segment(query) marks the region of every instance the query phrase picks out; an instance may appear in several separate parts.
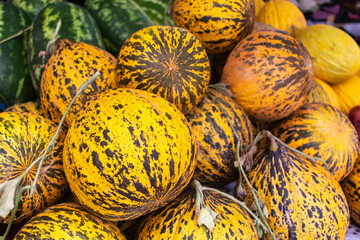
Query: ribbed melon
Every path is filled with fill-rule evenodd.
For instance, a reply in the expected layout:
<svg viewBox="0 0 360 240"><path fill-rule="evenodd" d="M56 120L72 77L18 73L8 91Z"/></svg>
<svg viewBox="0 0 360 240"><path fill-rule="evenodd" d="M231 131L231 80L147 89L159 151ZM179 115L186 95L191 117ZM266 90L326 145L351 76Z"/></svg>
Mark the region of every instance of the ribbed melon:
<svg viewBox="0 0 360 240"><path fill-rule="evenodd" d="M307 22L303 12L292 2L287 0L270 0L266 1L256 17L256 21L271 25L277 29L293 33L293 28L301 29L307 27Z"/></svg>
<svg viewBox="0 0 360 240"><path fill-rule="evenodd" d="M262 142L255 155L253 168L248 175L249 180L252 186L258 193L259 198L263 201L268 211L268 222L277 239L285 240L302 239L315 239L319 240L328 239L344 239L348 230L350 221L349 210L345 196L339 184L334 177L320 166L309 161L303 156L295 152L288 149L282 145L272 141L272 143L266 142ZM248 193L246 201L248 205L252 204L252 195ZM265 239L271 239L269 236Z"/></svg>
<svg viewBox="0 0 360 240"><path fill-rule="evenodd" d="M64 121L64 126L69 127L79 111L86 102L88 97L100 91L110 88L114 88L118 87L115 78L116 58L108 52L93 45L82 42L75 42L61 38L56 40L55 44L55 48L53 53L45 66L41 79L40 90L40 97L41 107L44 115L55 123L59 123L72 99L74 98L80 86L88 80L96 71L100 71L100 76L94 81L87 88L71 107Z"/></svg>
<svg viewBox="0 0 360 240"><path fill-rule="evenodd" d="M312 88L306 102L309 103L323 103L331 105L336 108L340 110L340 105L336 94L331 85L320 79L315 77L314 80Z"/></svg>
<svg viewBox="0 0 360 240"><path fill-rule="evenodd" d="M186 29L195 35L204 45L208 53L222 53L232 50L238 42L251 33L255 19L255 5L254 0L242 0L238 1L230 0L213 0L203 1L181 0L175 0L172 5L171 12L172 17L176 26Z"/></svg>
<svg viewBox="0 0 360 240"><path fill-rule="evenodd" d="M347 116L339 110L327 104L319 103L309 103L304 105L292 115L281 121L277 125L272 131L274 135L278 137L288 145L312 157L321 159L327 163L330 171L337 181L342 181L352 170L356 160L360 152L358 141L358 135L354 127Z"/></svg>
<svg viewBox="0 0 360 240"><path fill-rule="evenodd" d="M164 99L154 94L142 90L120 88L106 90L96 95L79 113L69 129L65 140L63 156L65 173L72 192L77 199L85 208L104 219L115 221L134 219L162 207L174 199L186 186L190 181L194 173L196 161L196 144L189 125L184 115L173 105Z"/></svg>
<svg viewBox="0 0 360 240"><path fill-rule="evenodd" d="M119 240L127 240L113 222L103 220L86 211L83 207L75 203L61 203L49 207L28 221L19 231L14 238L15 240L26 239L96 239Z"/></svg>
<svg viewBox="0 0 360 240"><path fill-rule="evenodd" d="M345 194L350 210L350 215L353 220L360 226L360 157L356 162L353 170L344 181L341 182L341 185Z"/></svg>
<svg viewBox="0 0 360 240"><path fill-rule="evenodd" d="M315 24L304 28L295 30L294 33L295 37L301 41L309 52L312 58L315 76L331 84L340 83L353 76L360 70L360 48L354 39L347 33L339 28L338 27L326 24Z"/></svg>
<svg viewBox="0 0 360 240"><path fill-rule="evenodd" d="M204 185L213 186L222 186L237 179L238 175L238 169L233 165L237 160L236 156L237 144L238 140L236 135L238 135L241 143L240 148L240 154L242 155L252 142L254 138L254 129L246 113L238 103L232 99L220 93L213 89L209 88L205 96L186 116L196 140L198 149L197 162L194 177Z"/></svg>
<svg viewBox="0 0 360 240"><path fill-rule="evenodd" d="M275 121L287 117L302 105L306 100L312 87L313 79L313 70L312 61L309 54L301 42L288 33L281 31L259 31L251 34L237 44L230 54L224 67L221 78L221 83L229 84L230 90L234 93L236 101L242 106L249 116L260 121Z"/></svg>
<svg viewBox="0 0 360 240"><path fill-rule="evenodd" d="M331 85L331 87L334 91L337 97L339 104L339 109L346 114L349 114L350 110L354 107L358 105L360 105L360 72L340 83L334 84Z"/></svg>
<svg viewBox="0 0 360 240"><path fill-rule="evenodd" d="M139 231L138 240L157 239L166 239L170 240L187 239L201 240L206 239L247 239L251 240L258 239L258 235L252 219L247 211L237 203L222 195L211 191L203 191L204 205L217 213L215 225L211 232L204 226L197 226L198 217L196 213L196 194L195 189L186 189L182 194L164 208L156 212L151 214L142 220Z"/></svg>
<svg viewBox="0 0 360 240"><path fill-rule="evenodd" d="M57 129L57 125L46 118L40 115L24 112L2 112L0 115L0 184L19 177L44 151ZM30 198L30 189L26 190L23 194L17 211L14 219L16 223L23 222L27 220L40 211L58 202L68 190L68 186L63 169L62 155L65 133L61 130L54 144L54 148L48 153L43 163L33 196ZM20 185L22 187L33 184L39 164L35 164L28 173L26 173ZM6 218L0 218L1 223L8 223L10 219L12 212Z"/></svg>
<svg viewBox="0 0 360 240"><path fill-rule="evenodd" d="M123 45L118 56L118 61L116 71L116 78L119 84L123 87L139 89L154 93L166 99L180 109L183 113L187 113L190 109L196 105L204 95L208 86L210 79L210 63L206 52L200 41L192 34L183 28L167 26L152 26L141 29L130 36Z"/></svg>
<svg viewBox="0 0 360 240"><path fill-rule="evenodd" d="M29 102L19 103L15 104L5 109L5 111L10 112L28 112L40 115L44 115L43 114L40 103L39 101L27 101Z"/></svg>

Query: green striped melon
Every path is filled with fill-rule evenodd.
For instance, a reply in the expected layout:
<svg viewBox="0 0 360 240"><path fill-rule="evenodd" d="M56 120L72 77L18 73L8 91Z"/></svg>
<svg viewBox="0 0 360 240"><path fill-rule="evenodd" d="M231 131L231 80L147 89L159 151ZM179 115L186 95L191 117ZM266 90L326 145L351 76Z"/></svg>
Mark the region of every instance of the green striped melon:
<svg viewBox="0 0 360 240"><path fill-rule="evenodd" d="M164 208L149 215L143 219L139 229L138 240L159 239L175 240L182 239L191 239L195 240L212 239L224 239L243 240L247 239L251 240L258 239L258 235L253 220L245 209L237 203L218 193L211 191L203 191L204 205L217 213L213 230L207 229L204 225L198 226L198 216L196 212L196 193L195 189L187 188L173 201Z"/></svg>
<svg viewBox="0 0 360 240"><path fill-rule="evenodd" d="M287 148L283 145L278 143L271 137L269 141L261 142L254 157L254 164L252 170L248 173L248 178L252 186L257 192L259 197L266 206L268 214L267 222L275 235L277 239L285 240L304 239L322 240L325 239L345 239L350 222L349 208L343 191L340 185L333 176L319 165L310 161L298 153ZM247 194L246 202L249 207L253 204L252 194ZM273 239L269 237L265 239Z"/></svg>
<svg viewBox="0 0 360 240"><path fill-rule="evenodd" d="M162 207L173 200L189 183L194 173L196 161L196 147L194 138L189 125L184 115L173 105L164 99L154 94L142 90L134 89L118 88L116 89L109 89L97 94L80 112L69 128L64 145L63 157L65 174L72 192L76 198L85 208L104 219L115 221L132 220Z"/></svg>
<svg viewBox="0 0 360 240"><path fill-rule="evenodd" d="M28 50L29 66L31 77L36 93L39 95L41 78L45 65L50 56L48 55L43 56L41 55L46 49L48 42L52 40L59 20L61 18L61 26L56 38L65 38L77 42L84 42L101 48L105 48L99 28L95 20L85 8L73 3L63 1L65 2L57 2L48 5L37 14L33 21L30 33L29 45Z"/></svg>
<svg viewBox="0 0 360 240"><path fill-rule="evenodd" d="M55 133L57 125L48 119L40 115L24 112L2 112L0 115L0 184L18 177L42 154ZM30 189L26 190L23 194L17 211L16 212L14 221L17 223L24 222L40 211L58 202L68 190L68 186L63 169L62 153L65 134L64 130L60 132L54 144L54 148L48 153L43 163L38 180L36 184L34 193L30 198ZM39 165L37 162L25 175L21 183L21 187L25 186L32 185ZM5 223L9 222L12 212L6 217L0 218L0 222Z"/></svg>
<svg viewBox="0 0 360 240"><path fill-rule="evenodd" d="M65 0L9 0L7 1L13 4L13 5L18 7L20 8L29 14L32 18L36 16L39 12L49 4L56 2L60 2Z"/></svg>
<svg viewBox="0 0 360 240"><path fill-rule="evenodd" d="M294 113L276 124L272 130L273 134L290 146L314 158L319 158L326 162L332 175L340 182L351 172L358 157L360 152L360 148L358 142L358 135L355 128L352 124L347 116L339 110L328 104L320 103L309 103L305 104ZM323 165L320 161L319 164Z"/></svg>
<svg viewBox="0 0 360 240"><path fill-rule="evenodd" d="M237 160L236 153L238 141L236 135L237 134L241 143L240 148L240 154L241 156L253 141L255 130L246 113L238 103L232 99L220 93L213 89L209 88L206 94L202 99L186 116L196 140L198 149L196 169L193 176L204 185L213 186L223 186L231 181L235 181L238 177L238 169L234 164Z"/></svg>
<svg viewBox="0 0 360 240"><path fill-rule="evenodd" d="M172 18L170 14L171 4L172 6L173 1L163 0L134 0L139 6L149 17L153 22L154 24L159 25L167 25L174 26L174 24Z"/></svg>
<svg viewBox="0 0 360 240"><path fill-rule="evenodd" d="M81 205L74 203L60 203L47 208L31 219L21 228L15 236L13 240L28 239L90 239L123 240L127 240L115 224L97 217L85 210Z"/></svg>
<svg viewBox="0 0 360 240"><path fill-rule="evenodd" d="M86 0L84 7L87 9L97 22L102 34L106 49L115 56L118 55L122 45L129 36L142 28L156 24L144 11L135 1L119 0ZM155 5L158 1L151 1L150 4ZM156 13L156 8L152 10Z"/></svg>
<svg viewBox="0 0 360 240"><path fill-rule="evenodd" d="M0 44L0 102L3 102L7 107L17 103L33 100L36 96L32 86L31 79L29 73L27 59L27 51L28 31L25 31L19 36ZM4 40L31 25L31 21L28 15L21 9L7 2L0 2L0 40Z"/></svg>
<svg viewBox="0 0 360 240"><path fill-rule="evenodd" d="M127 39L122 47L118 56L118 62L116 72L116 78L122 87L139 89L154 93L166 99L177 107L185 114L199 102L204 95L208 86L210 79L210 62L206 52L201 42L192 34L183 28L167 26L151 26L142 29L134 33Z"/></svg>

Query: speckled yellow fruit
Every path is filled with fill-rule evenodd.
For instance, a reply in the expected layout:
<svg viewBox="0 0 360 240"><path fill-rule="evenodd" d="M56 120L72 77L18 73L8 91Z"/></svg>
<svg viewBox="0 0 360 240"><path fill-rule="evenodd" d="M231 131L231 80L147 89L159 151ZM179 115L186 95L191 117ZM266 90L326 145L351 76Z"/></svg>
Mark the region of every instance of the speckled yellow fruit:
<svg viewBox="0 0 360 240"><path fill-rule="evenodd" d="M256 18L256 21L271 25L277 29L290 32L291 34L293 31L293 27L300 29L307 27L307 23L304 15L300 9L290 1L286 0L269 0L264 4Z"/></svg>
<svg viewBox="0 0 360 240"><path fill-rule="evenodd" d="M42 109L45 116L56 123L59 123L68 106L78 91L80 86L84 83L98 70L101 74L95 81L93 81L72 106L65 119L64 126L69 127L79 111L87 100L88 96L108 88L114 88L118 86L115 80L115 76L116 58L106 51L95 46L81 42L73 42L69 40L60 38L55 43L55 49L50 58L47 62L41 78L40 91L40 100Z"/></svg>
<svg viewBox="0 0 360 240"><path fill-rule="evenodd" d="M350 110L354 107L358 105L360 105L360 73L358 73L351 77L340 83L331 85L331 86L335 93L337 97L339 104L339 109L343 112L348 115Z"/></svg>
<svg viewBox="0 0 360 240"><path fill-rule="evenodd" d="M269 215L267 220L277 239L285 240L304 239L322 240L327 239L345 239L346 234L349 227L350 219L349 210L345 196L338 182L325 170L319 165L311 162L301 155L279 144L269 144L263 143L254 157L254 165L248 177L252 185L258 192L260 197L266 205ZM246 204L252 203L251 194L247 194ZM266 239L272 239L269 235Z"/></svg>
<svg viewBox="0 0 360 240"><path fill-rule="evenodd" d="M5 109L5 111L12 112L28 112L40 115L44 115L43 114L40 103L39 101L28 101L30 102L18 103L13 105Z"/></svg>
<svg viewBox="0 0 360 240"><path fill-rule="evenodd" d="M331 84L340 83L356 74L360 69L360 49L356 42L349 34L334 26L325 24L315 24L302 29L296 29L293 34L302 42L310 54L311 55L314 67L314 72L315 76Z"/></svg>
<svg viewBox="0 0 360 240"><path fill-rule="evenodd" d="M191 33L183 28L167 26L151 26L142 29L134 33L126 40L121 49L118 56L118 61L116 69L116 80L121 87L133 88L149 91L164 98L177 107L184 113L186 113L199 102L204 95L208 86L210 79L210 62L206 52L200 41Z"/></svg>
<svg viewBox="0 0 360 240"><path fill-rule="evenodd" d="M2 112L0 115L0 184L18 177L23 174L28 167L42 154L56 131L57 125L43 116L25 112ZM23 194L17 211L15 217L15 222L24 222L40 211L58 202L68 190L68 186L63 169L62 154L65 135L63 131L60 131L53 148L47 155L43 163L33 196L30 198L30 190L26 190ZM38 168L39 164L35 164L28 173L26 173L21 183L21 186L32 185ZM12 212L5 218L0 218L0 222L7 223L10 219Z"/></svg>
<svg viewBox="0 0 360 240"><path fill-rule="evenodd" d="M90 239L127 240L113 222L103 220L86 211L83 207L75 203L62 203L51 206L28 221L19 231L13 240L28 239Z"/></svg>
<svg viewBox="0 0 360 240"><path fill-rule="evenodd" d="M198 149L196 169L193 176L204 185L211 186L223 186L228 183L237 179L238 175L238 169L233 165L237 161L236 154L237 142L236 133L239 137L241 142L240 149L240 155L242 155L252 142L254 138L254 134L255 130L246 113L236 101L220 93L213 89L209 88L205 96L186 116L196 140Z"/></svg>
<svg viewBox="0 0 360 240"><path fill-rule="evenodd" d="M342 181L341 184L342 187L349 205L351 218L360 226L360 157L357 161L353 170L349 175L349 176Z"/></svg>
<svg viewBox="0 0 360 240"><path fill-rule="evenodd" d="M261 9L265 4L266 3L262 0L254 0L255 10L255 17L258 16L259 13Z"/></svg>
<svg viewBox="0 0 360 240"><path fill-rule="evenodd" d="M327 104L321 103L309 103L304 105L293 114L280 122L277 125L272 132L283 141L290 146L312 157L321 159L326 162L331 173L337 181L341 182L352 170L360 152L357 132L347 116L339 110Z"/></svg>
<svg viewBox="0 0 360 240"><path fill-rule="evenodd" d="M216 222L212 231L208 230L205 226L197 226L198 217L196 214L196 194L195 189L186 189L173 201L164 208L159 211L153 213L143 219L139 232L138 240L159 239L169 240L188 239L198 240L211 239L222 239L257 240L258 236L253 220L245 209L237 203L222 195L211 191L203 191L205 205L209 208L217 213Z"/></svg>
<svg viewBox="0 0 360 240"><path fill-rule="evenodd" d="M163 206L172 201L186 186L190 181L194 173L196 161L196 144L189 125L183 113L165 99L154 94L142 90L125 88L110 89L96 95L79 113L68 131L64 145L63 159L65 173L72 192L79 202L88 210L104 219L115 221L130 220L142 216Z"/></svg>
<svg viewBox="0 0 360 240"><path fill-rule="evenodd" d="M174 0L171 11L172 17L176 26L186 29L195 35L204 45L208 53L219 53L229 51L240 41L249 34L251 33L255 19L255 5L254 0L212 0L204 1L182 0Z"/></svg>
<svg viewBox="0 0 360 240"><path fill-rule="evenodd" d="M331 105L336 108L340 110L340 105L336 94L333 89L329 84L324 81L320 79L315 77L314 80L312 88L306 102L309 103L323 103Z"/></svg>
<svg viewBox="0 0 360 240"><path fill-rule="evenodd" d="M306 100L311 89L313 81L313 68L311 59L309 54L301 42L290 34L284 31L272 31L266 30L252 33L242 40L237 45L231 52L223 69L220 82L222 83L229 84L229 88L235 96L235 99L247 113L250 117L260 121L275 121L287 117L301 106Z"/></svg>

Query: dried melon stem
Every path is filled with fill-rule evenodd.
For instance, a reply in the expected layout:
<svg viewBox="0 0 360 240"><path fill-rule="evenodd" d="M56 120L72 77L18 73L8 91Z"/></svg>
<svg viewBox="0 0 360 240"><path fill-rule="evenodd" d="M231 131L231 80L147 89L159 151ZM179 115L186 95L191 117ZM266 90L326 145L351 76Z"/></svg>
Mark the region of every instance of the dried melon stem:
<svg viewBox="0 0 360 240"><path fill-rule="evenodd" d="M30 25L22 29L18 32L6 38L1 40L0 43L0 45L17 37L23 34L27 31L31 29L32 26Z"/></svg>
<svg viewBox="0 0 360 240"><path fill-rule="evenodd" d="M43 153L33 162L29 166L20 176L16 178L3 183L0 186L0 211L3 216L1 217L5 217L12 211L13 211L9 222L6 230L3 236L0 236L0 240L5 240L11 228L22 195L24 191L30 189L30 198L33 195L36 185L38 179L40 175L42 166L46 156L53 148L57 137L61 130L62 125L69 110L76 100L81 94L101 73L97 71L91 78L81 85L77 93L69 104L57 127L56 131L51 139L47 145ZM32 185L28 185L20 188L20 185L24 177L37 163L38 165L37 172L34 180ZM2 194L4 193L12 193L10 194Z"/></svg>

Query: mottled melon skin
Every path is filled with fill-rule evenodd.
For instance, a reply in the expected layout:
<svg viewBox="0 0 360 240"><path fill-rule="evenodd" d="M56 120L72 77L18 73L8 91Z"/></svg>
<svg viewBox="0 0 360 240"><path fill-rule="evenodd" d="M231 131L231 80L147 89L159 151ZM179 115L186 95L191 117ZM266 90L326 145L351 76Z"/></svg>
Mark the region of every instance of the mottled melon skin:
<svg viewBox="0 0 360 240"><path fill-rule="evenodd" d="M89 102L74 121L67 133L63 155L65 173L72 192L77 199L85 208L104 219L115 221L130 220L142 216L163 206L173 200L185 187L191 179L195 169L196 144L189 125L184 115L173 105L164 99L154 94L142 90L117 88L119 89L110 89L98 94L93 100Z"/></svg>
<svg viewBox="0 0 360 240"><path fill-rule="evenodd" d="M98 71L102 74L94 81L93 81L72 106L65 119L64 126L69 127L79 111L87 100L87 95L92 95L99 91L102 91L109 88L114 88L118 87L115 77L116 58L106 51L93 45L82 42L74 42L60 37L55 43L55 50L48 61L42 74L40 89L40 100L42 109L45 116L56 123L59 123L67 108L79 89L79 87L89 79Z"/></svg>
<svg viewBox="0 0 360 240"><path fill-rule="evenodd" d="M304 28L295 30L294 33L295 37L301 41L309 52L312 58L315 76L331 84L340 83L353 76L360 70L360 48L355 41L349 34L337 27L325 24L315 24Z"/></svg>
<svg viewBox="0 0 360 240"><path fill-rule="evenodd" d="M360 173L360 157L356 162L352 172L348 175L348 177L344 179L345 180L341 182L341 186L344 192L349 205L351 218L355 221L356 224L360 226Z"/></svg>
<svg viewBox="0 0 360 240"><path fill-rule="evenodd" d="M303 13L295 4L290 1L286 0L271 0L266 2L259 12L259 13L256 17L256 21L271 25L277 29L293 33L293 28L301 29L307 27L306 19Z"/></svg>
<svg viewBox="0 0 360 240"><path fill-rule="evenodd" d="M303 156L280 145L276 148L271 147L265 143L258 151L254 157L254 165L248 177L253 187L258 191L268 210L269 216L267 220L277 239L285 240L289 239L312 239L316 240L331 239L345 239L346 233L349 227L350 219L349 210L345 196L338 182L325 170L320 165L310 162ZM249 206L252 203L251 194L248 194L246 201Z"/></svg>
<svg viewBox="0 0 360 240"><path fill-rule="evenodd" d="M330 85L331 87L334 91L337 97L339 104L339 109L343 112L348 115L350 110L354 107L358 105L360 105L360 71L359 73L351 77L340 83Z"/></svg>
<svg viewBox="0 0 360 240"><path fill-rule="evenodd" d="M279 120L288 116L301 106L306 100L312 87L314 76L312 61L309 54L301 42L289 34L283 31L260 31L251 34L237 44L230 54L223 69L220 83L229 84L230 90L234 93L236 101L241 105L251 118L261 121L267 122Z"/></svg>
<svg viewBox="0 0 360 240"><path fill-rule="evenodd" d="M308 97L306 103L323 103L331 105L336 108L340 110L340 105L336 94L331 85L330 85L324 81L318 78L314 77L314 80L312 88Z"/></svg>
<svg viewBox="0 0 360 240"><path fill-rule="evenodd" d="M156 240L161 239L167 240L188 239L200 240L207 239L228 239L239 240L248 239L254 240L259 238L252 218L249 216L248 212L237 203L222 195L211 191L203 191L205 205L217 213L216 221L214 229L210 231L203 226L198 226L197 222L198 218L196 214L196 207L195 203L196 197L196 193L194 189L186 189L182 194L164 208L151 214L142 220L139 230L138 240L145 240L152 239Z"/></svg>
<svg viewBox="0 0 360 240"><path fill-rule="evenodd" d="M27 101L29 102L19 103L15 104L5 109L5 111L10 112L27 112L40 115L44 115L43 114L40 103L39 101Z"/></svg>
<svg viewBox="0 0 360 240"><path fill-rule="evenodd" d="M2 112L0 115L0 184L19 177L30 165L34 161L42 154L56 131L57 125L44 117L36 114L24 112ZM65 133L61 130L52 149L48 154L45 159L32 197L30 197L30 190L26 190L23 194L15 218L16 223L24 222L37 213L45 208L57 203L65 194L68 190L68 186L63 169L62 155ZM21 183L21 186L32 185L39 165L35 163L35 166L26 174ZM5 218L0 218L0 222L7 223L10 219L12 212Z"/></svg>
<svg viewBox="0 0 360 240"><path fill-rule="evenodd" d="M221 53L232 50L238 42L251 33L255 19L255 5L254 0L242 0L238 1L230 0L215 0L203 1L181 0L174 0L171 11L172 17L176 26L186 29L195 35L204 45L208 53Z"/></svg>
<svg viewBox="0 0 360 240"><path fill-rule="evenodd" d="M235 167L237 139L230 124L232 124L241 141L240 155L242 155L252 142L254 138L254 134L255 130L250 121L246 113L237 102L213 89L209 88L205 96L186 116L196 140L198 149L196 169L193 176L204 185L213 186L222 186L237 179L238 175L238 168Z"/></svg>
<svg viewBox="0 0 360 240"><path fill-rule="evenodd" d="M21 228L14 238L14 240L27 239L90 239L127 240L113 222L103 220L88 212L81 206L75 203L59 203L48 208L31 219Z"/></svg>
<svg viewBox="0 0 360 240"><path fill-rule="evenodd" d="M312 157L321 159L326 162L331 173L337 181L341 182L352 170L356 160L360 152L358 141L358 135L354 127L347 116L339 110L327 104L321 103L309 103L304 105L293 114L287 118L279 122L273 129L272 133L290 146ZM323 165L320 161L319 164Z"/></svg>
<svg viewBox="0 0 360 240"><path fill-rule="evenodd" d="M188 31L182 28L167 26L152 26L141 29L130 36L123 45L117 57L118 61L116 69L116 81L123 87L139 89L154 93L166 99L177 107L184 113L186 113L199 102L204 95L210 80L210 62L206 52L200 41L192 34Z"/></svg>

